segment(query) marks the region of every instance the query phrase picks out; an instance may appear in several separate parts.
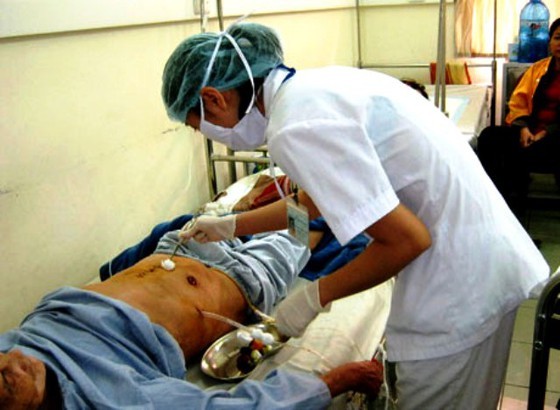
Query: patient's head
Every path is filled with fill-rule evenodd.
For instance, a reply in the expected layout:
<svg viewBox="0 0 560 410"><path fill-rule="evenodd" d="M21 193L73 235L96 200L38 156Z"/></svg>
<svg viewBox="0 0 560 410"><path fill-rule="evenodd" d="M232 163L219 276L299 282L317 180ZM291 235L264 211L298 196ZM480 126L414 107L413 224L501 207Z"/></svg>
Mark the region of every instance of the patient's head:
<svg viewBox="0 0 560 410"><path fill-rule="evenodd" d="M4 408L13 410L26 409L37 409L43 403L46 387L46 367L43 362L31 356L25 355L20 350L13 350L7 353L0 353L0 408Z"/></svg>

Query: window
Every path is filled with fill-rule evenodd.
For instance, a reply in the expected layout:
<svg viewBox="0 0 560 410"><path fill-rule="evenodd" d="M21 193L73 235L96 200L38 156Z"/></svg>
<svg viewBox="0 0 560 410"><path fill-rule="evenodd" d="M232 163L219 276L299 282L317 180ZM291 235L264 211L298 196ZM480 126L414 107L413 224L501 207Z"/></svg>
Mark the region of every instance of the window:
<svg viewBox="0 0 560 410"><path fill-rule="evenodd" d="M529 0L522 0L457 0L455 11L455 41L458 55L468 57L492 56L494 44L494 9L496 1L497 18L496 31L496 52L498 56L506 56L509 43L515 42L517 37L519 24L519 16L522 9ZM550 23L559 17L560 8L557 0L542 0L549 10L550 14Z"/></svg>

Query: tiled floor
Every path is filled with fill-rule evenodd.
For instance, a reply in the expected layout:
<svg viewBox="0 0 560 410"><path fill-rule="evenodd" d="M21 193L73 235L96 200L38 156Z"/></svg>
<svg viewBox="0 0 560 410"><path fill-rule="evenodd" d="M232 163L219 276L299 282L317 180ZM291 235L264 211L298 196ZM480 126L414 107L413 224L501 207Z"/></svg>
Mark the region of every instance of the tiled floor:
<svg viewBox="0 0 560 410"><path fill-rule="evenodd" d="M519 308L515 326L509 361L503 402L501 408L505 410L522 409L526 408L528 393L535 311L537 300L528 300ZM560 265L560 201L553 204L544 202L535 204L536 208L531 211L527 228L533 239L540 239L542 243L540 249L554 272ZM560 397L560 350L552 350L549 365L547 384L546 405L554 409ZM551 180L544 180L545 190Z"/></svg>

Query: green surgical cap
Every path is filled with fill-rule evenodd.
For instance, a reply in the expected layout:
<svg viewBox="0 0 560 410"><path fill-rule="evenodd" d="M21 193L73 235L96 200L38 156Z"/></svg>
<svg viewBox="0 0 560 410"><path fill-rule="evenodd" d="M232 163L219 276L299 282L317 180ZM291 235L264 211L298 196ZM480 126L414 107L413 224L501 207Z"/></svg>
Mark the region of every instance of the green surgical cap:
<svg viewBox="0 0 560 410"><path fill-rule="evenodd" d="M217 42L221 42L206 85L223 91L235 88L249 80L248 74L237 52L229 40L219 33L199 33L188 38L178 45L166 63L163 74L162 96L169 118L176 121L184 122L189 111L198 104L199 96L206 71ZM265 77L271 70L283 62L283 53L279 39L272 29L256 23L239 23L231 26L227 31L235 40L245 57L251 69L253 78Z"/></svg>

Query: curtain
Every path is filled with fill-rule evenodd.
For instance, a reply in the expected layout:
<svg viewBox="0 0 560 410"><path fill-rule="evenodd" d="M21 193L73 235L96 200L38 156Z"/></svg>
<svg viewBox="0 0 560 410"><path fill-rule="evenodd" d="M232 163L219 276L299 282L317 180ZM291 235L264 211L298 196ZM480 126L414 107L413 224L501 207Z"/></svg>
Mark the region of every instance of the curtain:
<svg viewBox="0 0 560 410"><path fill-rule="evenodd" d="M496 1L497 14L496 31L496 52L498 56L507 56L508 44L516 42L519 26L519 16L522 9L529 0L457 0L455 7L455 42L458 55L466 57L492 56L494 44L494 1ZM543 0L550 13L550 23L559 17L557 13L560 12L560 0Z"/></svg>

